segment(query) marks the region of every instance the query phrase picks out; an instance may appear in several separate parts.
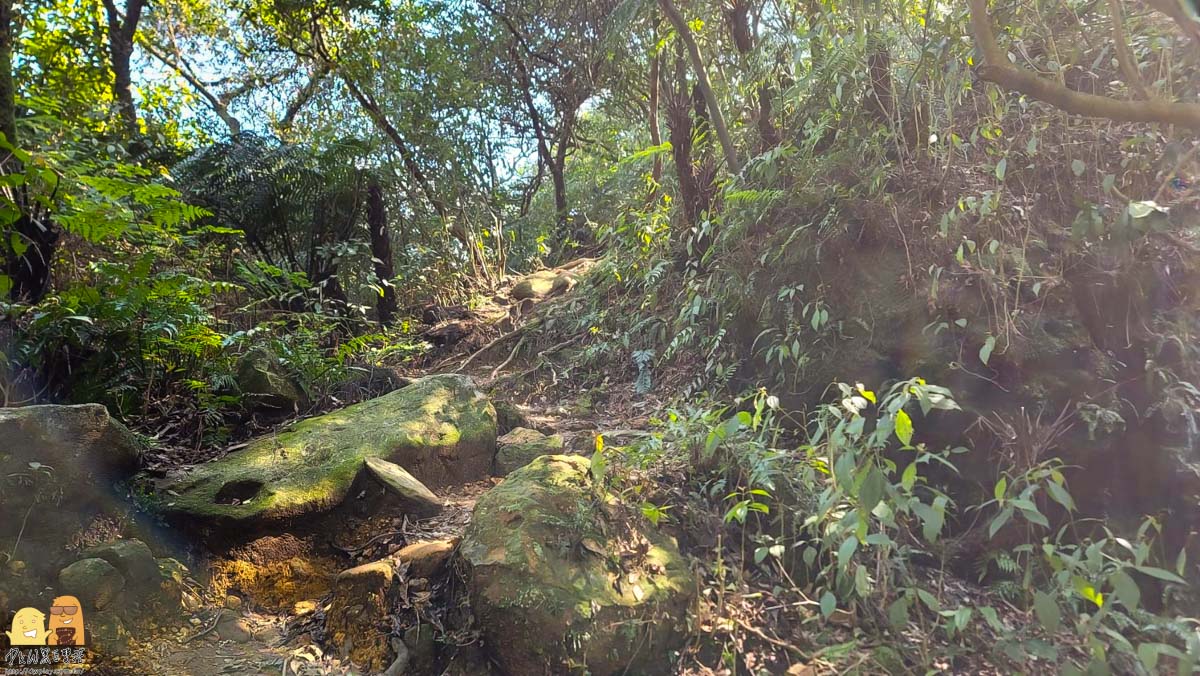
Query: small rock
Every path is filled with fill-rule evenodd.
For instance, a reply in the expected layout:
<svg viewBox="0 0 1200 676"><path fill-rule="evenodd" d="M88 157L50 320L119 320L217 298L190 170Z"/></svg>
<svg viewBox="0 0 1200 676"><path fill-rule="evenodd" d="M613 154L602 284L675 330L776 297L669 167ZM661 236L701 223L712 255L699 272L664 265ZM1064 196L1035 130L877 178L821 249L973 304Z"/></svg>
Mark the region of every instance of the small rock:
<svg viewBox="0 0 1200 676"><path fill-rule="evenodd" d="M190 612L194 612L200 609L201 603L200 599L195 595L190 592L184 592L181 596L181 603L185 611Z"/></svg>
<svg viewBox="0 0 1200 676"><path fill-rule="evenodd" d="M201 603L197 595L188 590L185 581L190 573L184 564L173 558L159 558L157 562L159 584L158 588L164 610L168 613L181 605L186 610L193 612L199 608Z"/></svg>
<svg viewBox="0 0 1200 676"><path fill-rule="evenodd" d="M530 428L533 426L527 417L518 407L511 403L504 401L495 401L494 406L497 416L497 431L499 435L504 435L517 428Z"/></svg>
<svg viewBox="0 0 1200 676"><path fill-rule="evenodd" d="M400 561L408 563L408 577L413 578L428 578L433 576L445 566L458 542L458 538L414 542L400 549L397 556Z"/></svg>
<svg viewBox="0 0 1200 676"><path fill-rule="evenodd" d="M189 623L193 626L199 626L203 623L202 622L199 618L195 617L191 617L190 619L189 617Z"/></svg>
<svg viewBox="0 0 1200 676"><path fill-rule="evenodd" d="M250 627L246 620L230 614L225 614L218 623L217 632L222 639L234 641L238 643L244 643L250 640L252 636L252 632Z"/></svg>
<svg viewBox="0 0 1200 676"><path fill-rule="evenodd" d="M254 639L269 646L274 646L280 643L281 635L279 627L273 625L269 625L254 633Z"/></svg>
<svg viewBox="0 0 1200 676"><path fill-rule="evenodd" d="M443 502L422 483L400 466L382 459L370 457L365 462L370 473L388 489L411 505L416 512L421 515L433 515L439 513L443 507Z"/></svg>
<svg viewBox="0 0 1200 676"><path fill-rule="evenodd" d="M109 606L125 587L125 580L119 571L105 560L97 558L86 558L72 564L60 571L58 578L60 589L67 594L78 597L87 609L101 610Z"/></svg>
<svg viewBox="0 0 1200 676"><path fill-rule="evenodd" d="M224 605L227 609L236 610L242 606L242 599L235 595L230 594L225 597L224 601Z"/></svg>
<svg viewBox="0 0 1200 676"><path fill-rule="evenodd" d="M315 612L317 608L316 602L311 600L303 600L295 603L293 607L293 614L297 616L304 616Z"/></svg>
<svg viewBox="0 0 1200 676"><path fill-rule="evenodd" d="M132 638L128 630L120 618L112 613L98 613L87 618L87 630L86 639L90 648L102 654L109 656L123 656L129 654L129 644Z"/></svg>
<svg viewBox="0 0 1200 676"><path fill-rule="evenodd" d="M14 575L19 576L24 572L26 565L24 561L13 559L15 560L10 561L8 565L9 571Z"/></svg>
<svg viewBox="0 0 1200 676"><path fill-rule="evenodd" d="M390 663L388 633L380 628L380 619L386 617L390 611L392 600L392 584L395 577L395 569L391 561L378 561L343 571L336 577L332 598L325 619L326 634L332 643L352 661L372 672L383 671Z"/></svg>

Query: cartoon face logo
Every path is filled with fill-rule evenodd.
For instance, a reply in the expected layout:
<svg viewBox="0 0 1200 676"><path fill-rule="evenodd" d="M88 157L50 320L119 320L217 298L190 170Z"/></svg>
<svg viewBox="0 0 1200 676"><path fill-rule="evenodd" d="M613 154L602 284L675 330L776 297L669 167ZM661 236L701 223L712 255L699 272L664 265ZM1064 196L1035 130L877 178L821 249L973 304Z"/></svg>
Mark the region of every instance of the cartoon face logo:
<svg viewBox="0 0 1200 676"><path fill-rule="evenodd" d="M53 605L50 610L49 640L47 645L70 646L84 646L85 642L83 613L81 605L78 599L72 596L61 596L54 599Z"/></svg>
<svg viewBox="0 0 1200 676"><path fill-rule="evenodd" d="M26 607L17 611L12 621L12 630L6 633L12 646L21 646L46 645L47 637L45 626L45 615L37 609Z"/></svg>

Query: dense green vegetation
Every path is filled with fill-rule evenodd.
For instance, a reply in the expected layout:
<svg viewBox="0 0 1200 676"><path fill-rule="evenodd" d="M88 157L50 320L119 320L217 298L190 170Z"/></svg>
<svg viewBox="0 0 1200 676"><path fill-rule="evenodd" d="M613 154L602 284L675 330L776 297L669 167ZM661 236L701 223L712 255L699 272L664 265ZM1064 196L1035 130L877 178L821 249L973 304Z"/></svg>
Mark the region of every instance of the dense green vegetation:
<svg viewBox="0 0 1200 676"><path fill-rule="evenodd" d="M1200 660L1200 194L1200 11L1188 0L1090 1L560 0L0 0L0 406L96 402L163 447L206 458L282 417L314 415L372 396L380 366L424 373L483 363L497 391L537 392L588 414L635 403L653 425L624 446L596 437L591 478L681 542L701 587L686 647L670 655L671 669L694 673L780 673L791 665L856 673L1188 673ZM486 313L520 275L586 258L596 263L552 300ZM262 416L263 390L247 385L246 363L265 354L266 369L295 388Z"/></svg>

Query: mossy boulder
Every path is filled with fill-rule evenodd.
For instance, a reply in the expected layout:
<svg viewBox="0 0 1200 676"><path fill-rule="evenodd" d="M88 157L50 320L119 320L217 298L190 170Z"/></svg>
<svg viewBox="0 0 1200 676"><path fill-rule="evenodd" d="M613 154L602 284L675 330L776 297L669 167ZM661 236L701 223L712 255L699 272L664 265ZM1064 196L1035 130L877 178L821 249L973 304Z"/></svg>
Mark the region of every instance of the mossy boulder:
<svg viewBox="0 0 1200 676"><path fill-rule="evenodd" d="M71 406L50 405L0 409L0 476L8 477L0 496L0 551L16 551L17 559L26 566L30 575L53 575L63 563L66 544L98 518L124 515L129 508L113 484L135 473L145 445L131 432L111 417L104 406L97 404Z"/></svg>
<svg viewBox="0 0 1200 676"><path fill-rule="evenodd" d="M64 568L58 575L58 587L64 593L78 598L87 610L103 610L114 602L125 588L126 581L117 568L101 558L84 558Z"/></svg>
<svg viewBox="0 0 1200 676"><path fill-rule="evenodd" d="M560 274L554 270L544 270L529 274L520 280L513 288L510 294L513 299L520 300L539 298L543 297L551 293Z"/></svg>
<svg viewBox="0 0 1200 676"><path fill-rule="evenodd" d="M440 375L424 378L390 394L298 423L289 430L258 439L245 448L194 469L185 475L156 482L149 503L158 511L172 518L217 522L265 523L322 512L340 504L365 466L366 458L380 458L404 467L414 477L429 487L477 480L488 475L493 464L496 435L496 415L493 406L468 377L458 375Z"/></svg>
<svg viewBox="0 0 1200 676"><path fill-rule="evenodd" d="M535 430L517 427L497 440L496 475L504 476L530 463L539 456L560 454L564 446L562 436L556 435L548 436Z"/></svg>
<svg viewBox="0 0 1200 676"><path fill-rule="evenodd" d="M601 494L590 478L588 458L557 455L539 457L478 499L472 522L464 534L458 555L466 576L471 606L493 660L511 674L560 673L585 666L590 674L651 673L670 671L669 651L682 645L683 619L692 600L693 587L689 570L672 539L656 530L637 515L629 515L612 495Z"/></svg>
<svg viewBox="0 0 1200 676"><path fill-rule="evenodd" d="M134 539L122 539L85 550L84 557L102 559L119 571L124 579L127 588L136 598L159 592L162 580L158 562L150 549L144 542Z"/></svg>
<svg viewBox="0 0 1200 676"><path fill-rule="evenodd" d="M238 387L244 398L248 408L256 410L279 411L292 411L298 406L306 404L307 398L302 389L285 367L277 354L265 347L255 347L238 359L236 379Z"/></svg>

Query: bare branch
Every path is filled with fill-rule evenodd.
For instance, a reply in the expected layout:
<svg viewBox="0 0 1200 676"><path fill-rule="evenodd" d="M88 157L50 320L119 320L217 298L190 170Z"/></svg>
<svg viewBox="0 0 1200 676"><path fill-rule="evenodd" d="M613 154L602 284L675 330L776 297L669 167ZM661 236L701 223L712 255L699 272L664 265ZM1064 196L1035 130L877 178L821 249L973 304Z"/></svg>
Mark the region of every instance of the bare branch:
<svg viewBox="0 0 1200 676"><path fill-rule="evenodd" d="M1011 89L1052 105L1066 112L1086 117L1106 119L1123 122L1144 122L1170 124L1200 131L1200 104L1170 102L1160 99L1141 101L1125 101L1103 96L1078 92L1011 64L996 40L987 10L987 0L969 0L972 27L978 45L984 56L984 62L977 72L980 79Z"/></svg>

